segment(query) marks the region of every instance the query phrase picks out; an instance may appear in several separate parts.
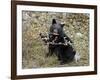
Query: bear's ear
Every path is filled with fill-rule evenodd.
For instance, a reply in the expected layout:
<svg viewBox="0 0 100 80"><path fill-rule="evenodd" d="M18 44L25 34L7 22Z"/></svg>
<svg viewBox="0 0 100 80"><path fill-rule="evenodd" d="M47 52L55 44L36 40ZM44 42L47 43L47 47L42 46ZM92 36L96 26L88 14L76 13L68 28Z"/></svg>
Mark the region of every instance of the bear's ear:
<svg viewBox="0 0 100 80"><path fill-rule="evenodd" d="M52 19L52 24L56 24L56 19Z"/></svg>
<svg viewBox="0 0 100 80"><path fill-rule="evenodd" d="M61 24L61 27L64 27L65 25L66 24Z"/></svg>

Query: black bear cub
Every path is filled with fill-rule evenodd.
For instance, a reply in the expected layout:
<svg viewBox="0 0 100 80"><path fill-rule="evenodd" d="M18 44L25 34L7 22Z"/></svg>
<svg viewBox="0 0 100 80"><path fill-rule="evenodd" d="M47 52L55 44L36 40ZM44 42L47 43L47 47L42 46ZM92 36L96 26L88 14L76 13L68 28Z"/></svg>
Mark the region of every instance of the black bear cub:
<svg viewBox="0 0 100 80"><path fill-rule="evenodd" d="M76 57L76 61L77 60L77 56L75 56L76 54L76 52L73 48L71 44L73 43L71 39L66 35L63 29L63 28L65 24L62 24L56 21L56 19L53 19L52 22L52 26L51 24L49 34L46 39L46 36L43 36L41 33L40 35L43 41L48 44L48 48L49 52L48 51L47 56L52 56L50 55L56 54L58 58L58 59L60 62L60 64L64 64L71 61Z"/></svg>

